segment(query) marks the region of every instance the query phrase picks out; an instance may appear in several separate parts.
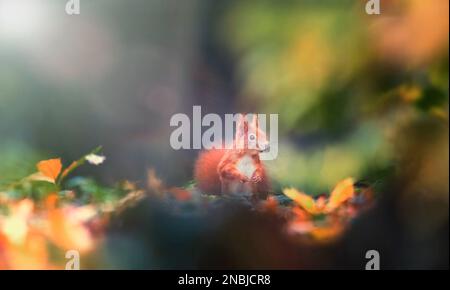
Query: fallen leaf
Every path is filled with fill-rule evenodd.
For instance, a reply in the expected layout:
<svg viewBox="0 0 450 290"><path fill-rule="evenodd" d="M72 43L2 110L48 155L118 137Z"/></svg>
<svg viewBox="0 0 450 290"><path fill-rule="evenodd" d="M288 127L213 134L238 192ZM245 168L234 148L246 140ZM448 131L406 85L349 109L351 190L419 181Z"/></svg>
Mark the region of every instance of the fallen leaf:
<svg viewBox="0 0 450 290"><path fill-rule="evenodd" d="M354 182L353 178L348 178L339 182L335 187L331 194L327 205L326 206L326 211L333 211L343 203L350 199L354 196Z"/></svg>
<svg viewBox="0 0 450 290"><path fill-rule="evenodd" d="M311 214L316 214L320 213L320 212L316 206L315 201L312 197L308 195L293 188L286 188L288 189L283 189L283 193L288 197L293 200L301 207Z"/></svg>

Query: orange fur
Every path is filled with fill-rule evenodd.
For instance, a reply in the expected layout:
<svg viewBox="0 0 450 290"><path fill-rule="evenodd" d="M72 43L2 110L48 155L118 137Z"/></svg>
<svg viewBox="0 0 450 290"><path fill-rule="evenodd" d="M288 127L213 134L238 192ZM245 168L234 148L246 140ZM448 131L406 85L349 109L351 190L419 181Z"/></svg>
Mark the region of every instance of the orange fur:
<svg viewBox="0 0 450 290"><path fill-rule="evenodd" d="M218 172L218 165L225 154L225 150L214 149L210 150L201 152L195 164L194 171L194 177L197 182L198 188L203 192L213 194L217 194L221 192L221 183L220 178Z"/></svg>
<svg viewBox="0 0 450 290"><path fill-rule="evenodd" d="M244 142L244 149L212 149L201 152L195 164L194 173L194 177L200 190L205 193L214 194L245 193L249 193L255 196L265 197L270 189L270 184L264 166L259 157L259 149L249 149L247 145L247 140L249 128L253 129L258 136L258 142L265 146L268 143L264 132L260 130L256 118L251 123L241 118L238 124L237 131L234 142L235 146L239 142ZM247 161L246 166L254 170L252 176L246 176L246 172L242 172L242 161Z"/></svg>

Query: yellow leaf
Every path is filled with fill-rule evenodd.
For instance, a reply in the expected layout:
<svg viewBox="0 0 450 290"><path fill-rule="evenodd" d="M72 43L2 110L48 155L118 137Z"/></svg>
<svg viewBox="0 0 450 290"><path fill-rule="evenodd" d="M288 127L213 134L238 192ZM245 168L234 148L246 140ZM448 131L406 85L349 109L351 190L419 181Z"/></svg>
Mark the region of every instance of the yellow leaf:
<svg viewBox="0 0 450 290"><path fill-rule="evenodd" d="M37 168L39 172L53 181L53 183L55 182L59 175L61 171L62 167L61 159L57 158L59 159L52 159L41 161L37 164Z"/></svg>
<svg viewBox="0 0 450 290"><path fill-rule="evenodd" d="M354 196L354 182L353 178L348 178L339 182L335 187L331 194L327 205L326 208L327 211L331 211L335 209L348 200Z"/></svg>
<svg viewBox="0 0 450 290"><path fill-rule="evenodd" d="M288 189L283 189L283 193L288 197L293 200L310 214L317 214L320 212L317 208L315 202L315 200L310 196L293 188L286 188Z"/></svg>

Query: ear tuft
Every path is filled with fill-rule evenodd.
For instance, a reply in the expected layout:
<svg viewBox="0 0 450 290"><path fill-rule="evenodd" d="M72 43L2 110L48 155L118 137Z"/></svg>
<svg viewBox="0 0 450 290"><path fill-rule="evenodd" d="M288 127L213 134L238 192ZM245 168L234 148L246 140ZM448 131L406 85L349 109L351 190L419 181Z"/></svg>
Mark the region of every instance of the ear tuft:
<svg viewBox="0 0 450 290"><path fill-rule="evenodd" d="M258 118L257 114L253 114L251 124L254 128L257 128L258 126Z"/></svg>

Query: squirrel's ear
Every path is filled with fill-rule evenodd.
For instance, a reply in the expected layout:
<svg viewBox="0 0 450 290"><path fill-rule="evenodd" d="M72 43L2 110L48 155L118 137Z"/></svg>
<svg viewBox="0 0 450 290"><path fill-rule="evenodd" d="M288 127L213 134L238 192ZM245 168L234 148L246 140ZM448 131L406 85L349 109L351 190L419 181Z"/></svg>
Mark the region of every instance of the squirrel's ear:
<svg viewBox="0 0 450 290"><path fill-rule="evenodd" d="M242 114L239 114L238 117L236 124L236 128L235 139L243 135L244 129L244 119Z"/></svg>
<svg viewBox="0 0 450 290"><path fill-rule="evenodd" d="M257 114L252 114L252 118L251 125L253 128L257 128L258 126L258 118Z"/></svg>
<svg viewBox="0 0 450 290"><path fill-rule="evenodd" d="M235 133L236 138L239 138L245 136L245 135L248 131L248 129L249 125L245 114L239 114L238 121L237 119L236 126L236 135Z"/></svg>

